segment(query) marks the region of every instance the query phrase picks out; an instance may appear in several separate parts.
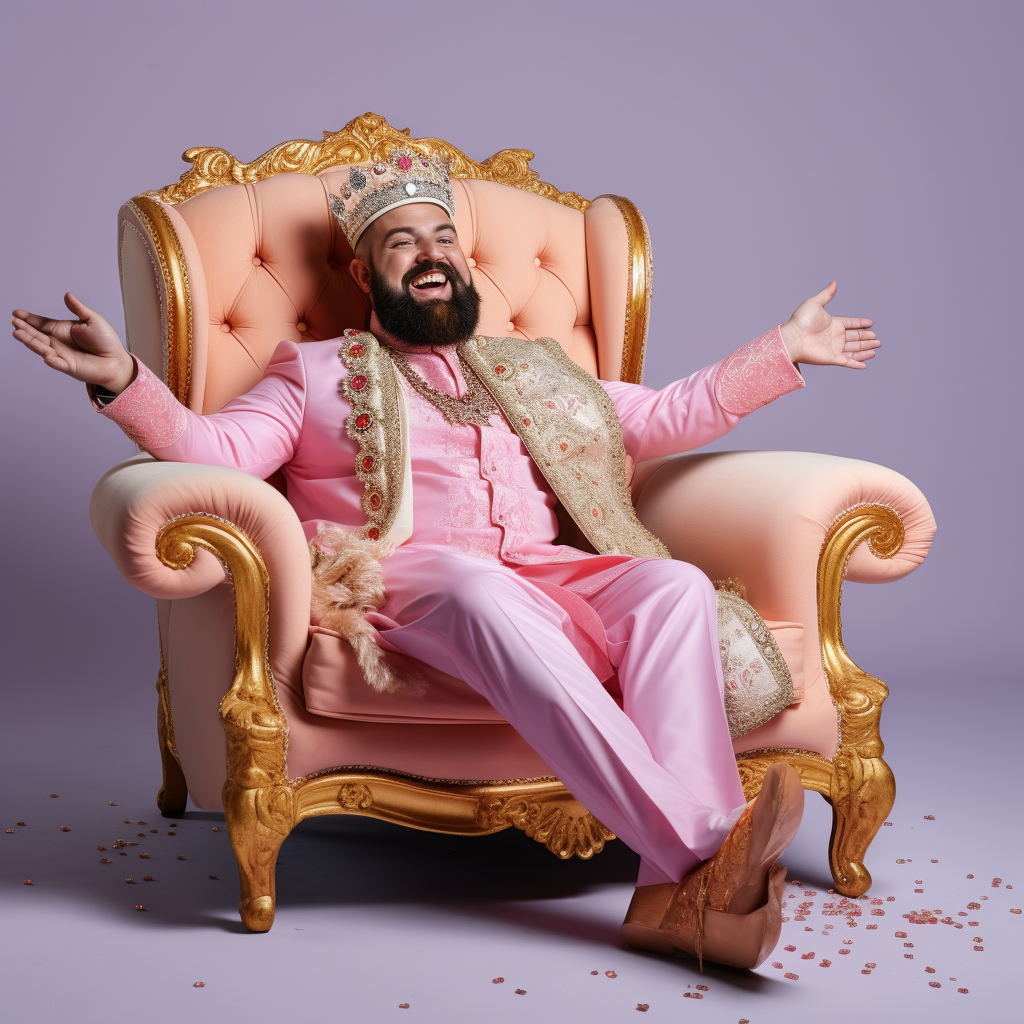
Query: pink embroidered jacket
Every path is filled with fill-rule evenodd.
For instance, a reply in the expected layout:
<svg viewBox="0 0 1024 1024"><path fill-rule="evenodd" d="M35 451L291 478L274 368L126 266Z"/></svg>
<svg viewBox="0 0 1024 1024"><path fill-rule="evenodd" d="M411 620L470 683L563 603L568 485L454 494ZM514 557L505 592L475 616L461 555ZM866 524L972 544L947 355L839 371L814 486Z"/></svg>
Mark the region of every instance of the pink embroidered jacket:
<svg viewBox="0 0 1024 1024"><path fill-rule="evenodd" d="M230 467L265 478L282 468L289 498L309 536L314 536L319 520L359 527L367 520L361 506L364 488L356 473L357 448L343 427L350 408L338 386L347 371L338 356L342 339L278 346L260 383L213 415L200 416L184 408L142 363L127 390L98 411L118 423L130 438L159 459ZM411 532L406 543L451 549L516 565L570 561L588 554L556 543L555 495L519 439L499 412L492 415L489 426L453 425L399 376L407 409L413 502ZM805 384L786 352L778 326L715 363L659 391L618 381L600 382L611 399L620 422L627 455L632 464L700 447L729 432L745 414ZM460 396L466 387L456 355L446 348L416 352L402 345L415 370L433 387Z"/></svg>

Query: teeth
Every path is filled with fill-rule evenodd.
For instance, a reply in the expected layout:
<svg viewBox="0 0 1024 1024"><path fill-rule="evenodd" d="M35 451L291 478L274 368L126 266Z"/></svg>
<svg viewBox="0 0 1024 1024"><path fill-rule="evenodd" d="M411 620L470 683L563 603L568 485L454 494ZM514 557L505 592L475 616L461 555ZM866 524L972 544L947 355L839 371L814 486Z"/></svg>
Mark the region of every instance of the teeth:
<svg viewBox="0 0 1024 1024"><path fill-rule="evenodd" d="M430 284L445 284L447 280L446 276L441 272L436 271L427 273L416 279L412 284L416 287L421 287Z"/></svg>

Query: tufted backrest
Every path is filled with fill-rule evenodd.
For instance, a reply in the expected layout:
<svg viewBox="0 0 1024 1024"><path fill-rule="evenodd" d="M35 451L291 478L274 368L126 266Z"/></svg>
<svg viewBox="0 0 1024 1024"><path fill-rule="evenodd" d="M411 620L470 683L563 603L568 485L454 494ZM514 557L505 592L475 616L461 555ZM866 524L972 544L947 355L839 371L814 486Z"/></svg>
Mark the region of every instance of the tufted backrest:
<svg viewBox="0 0 1024 1024"><path fill-rule="evenodd" d="M338 192L349 169L341 165L316 174L281 173L250 184L231 184L207 190L174 206L147 195L122 206L119 230L121 274L129 348L156 372L161 373L182 400L197 412L210 413L257 383L279 341L330 340L349 327L365 328L370 313L366 298L348 275L352 252L328 206L328 193ZM555 338L577 363L596 376L619 378L622 368L632 247L620 200L601 198L581 211L524 190L492 181L455 178L456 227L482 300L480 334Z"/></svg>

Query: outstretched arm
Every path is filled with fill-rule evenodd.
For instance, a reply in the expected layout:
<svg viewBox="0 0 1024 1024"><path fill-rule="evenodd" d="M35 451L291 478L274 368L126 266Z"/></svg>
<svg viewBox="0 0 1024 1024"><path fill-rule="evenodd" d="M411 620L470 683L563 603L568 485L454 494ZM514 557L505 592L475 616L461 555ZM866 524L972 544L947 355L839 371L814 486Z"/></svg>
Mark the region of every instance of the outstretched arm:
<svg viewBox="0 0 1024 1024"><path fill-rule="evenodd" d="M118 424L128 437L160 460L230 467L264 478L293 457L301 430L305 397L305 380L298 346L285 342L277 348L263 378L248 392L231 401L220 412L200 417L183 406L156 376L126 351L118 336L104 318L69 293L64 297L69 309L80 318L75 321L52 320L23 310L14 311L14 337L54 368L88 384L96 409ZM113 393L100 402L93 389L99 387Z"/></svg>
<svg viewBox="0 0 1024 1024"><path fill-rule="evenodd" d="M795 365L801 362L862 368L881 344L870 329L872 321L865 318L833 317L823 308L837 293L835 282L799 306L790 320L743 346L721 360L659 391L616 381L602 383L614 403L621 424L626 451L634 463L691 450L711 442L729 432L745 415L806 383Z"/></svg>

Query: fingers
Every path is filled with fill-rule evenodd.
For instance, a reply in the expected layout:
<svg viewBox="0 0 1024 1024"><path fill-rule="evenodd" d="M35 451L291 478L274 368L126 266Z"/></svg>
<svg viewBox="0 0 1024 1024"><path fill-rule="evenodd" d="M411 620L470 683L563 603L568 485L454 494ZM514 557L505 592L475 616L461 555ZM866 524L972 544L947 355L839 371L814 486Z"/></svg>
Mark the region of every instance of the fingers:
<svg viewBox="0 0 1024 1024"><path fill-rule="evenodd" d="M836 317L843 324L846 329L856 329L869 328L873 325L873 321L868 318L842 317Z"/></svg>
<svg viewBox="0 0 1024 1024"><path fill-rule="evenodd" d="M79 300L73 293L67 292L64 297L65 304L70 311L80 320L85 321L95 318L98 314Z"/></svg>
<svg viewBox="0 0 1024 1024"><path fill-rule="evenodd" d="M28 311L20 309L13 311L13 316L16 320L20 320L31 327L48 333L52 326L59 322Z"/></svg>

